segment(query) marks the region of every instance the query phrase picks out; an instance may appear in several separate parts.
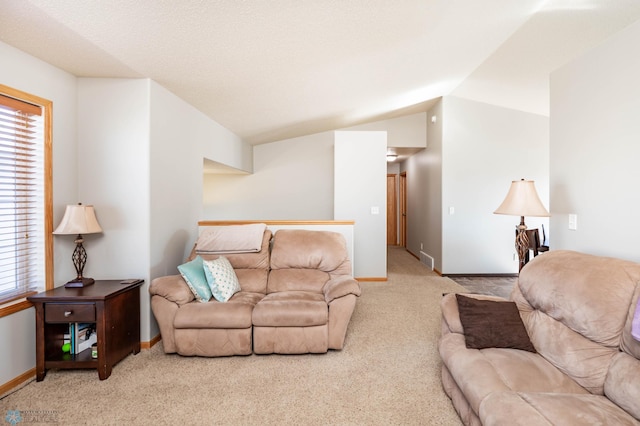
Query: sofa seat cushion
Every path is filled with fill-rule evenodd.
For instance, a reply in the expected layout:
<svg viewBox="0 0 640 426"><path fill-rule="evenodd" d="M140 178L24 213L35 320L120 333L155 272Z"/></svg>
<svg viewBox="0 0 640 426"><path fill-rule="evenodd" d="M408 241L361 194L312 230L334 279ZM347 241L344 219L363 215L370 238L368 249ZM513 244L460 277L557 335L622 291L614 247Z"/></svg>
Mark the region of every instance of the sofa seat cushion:
<svg viewBox="0 0 640 426"><path fill-rule="evenodd" d="M257 354L274 354L272 353L284 354L326 353L328 349L328 325L300 327L253 327L253 351Z"/></svg>
<svg viewBox="0 0 640 426"><path fill-rule="evenodd" d="M202 303L192 302L181 306L176 313L174 320L174 327L177 329L204 329L209 328L228 329L251 328L252 312L255 306L264 295L259 293L241 292L236 293L228 302L223 303L212 299L206 303Z"/></svg>
<svg viewBox="0 0 640 426"><path fill-rule="evenodd" d="M467 349L465 343L463 334L450 333L445 335L440 339L439 348L441 358L455 381L466 397L474 411L478 413L480 404L486 396L494 392L506 391L527 392L549 392L587 394L586 390L539 355L531 352L504 348Z"/></svg>
<svg viewBox="0 0 640 426"><path fill-rule="evenodd" d="M250 355L252 352L252 328L235 329L231 328L189 328L185 329L175 329L176 352L183 356L200 356L211 357L241 355Z"/></svg>
<svg viewBox="0 0 640 426"><path fill-rule="evenodd" d="M255 307L253 311L253 326L278 327L304 327L324 325L328 323L328 306L324 299L323 294L319 293L303 291L285 291L266 295Z"/></svg>
<svg viewBox="0 0 640 426"><path fill-rule="evenodd" d="M505 425L505 419L509 419L509 425L543 426L560 425L621 425L637 426L638 422L622 409L603 396L588 394L536 393L522 392L495 392L488 396L482 403L480 409L480 418L484 426L497 425Z"/></svg>

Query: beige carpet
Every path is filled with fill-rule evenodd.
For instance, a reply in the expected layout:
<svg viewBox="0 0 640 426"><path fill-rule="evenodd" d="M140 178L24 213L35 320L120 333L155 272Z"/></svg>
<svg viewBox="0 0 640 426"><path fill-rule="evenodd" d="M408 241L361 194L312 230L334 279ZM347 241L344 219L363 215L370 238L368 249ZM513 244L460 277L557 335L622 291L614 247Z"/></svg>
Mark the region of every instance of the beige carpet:
<svg viewBox="0 0 640 426"><path fill-rule="evenodd" d="M43 382L31 382L0 400L0 424L9 410L20 410L24 422L53 420L65 425L85 424L98 425L150 424L193 425L461 425L449 400L442 390L437 342L440 330L440 312L438 304L443 292L464 291L450 279L438 277L403 249L389 248L389 281L362 283L363 290L350 324L344 349L320 355L275 355L220 358L193 358L163 354L161 344L133 356L129 356L114 367L112 375L106 381L99 381L95 370L50 370Z"/></svg>

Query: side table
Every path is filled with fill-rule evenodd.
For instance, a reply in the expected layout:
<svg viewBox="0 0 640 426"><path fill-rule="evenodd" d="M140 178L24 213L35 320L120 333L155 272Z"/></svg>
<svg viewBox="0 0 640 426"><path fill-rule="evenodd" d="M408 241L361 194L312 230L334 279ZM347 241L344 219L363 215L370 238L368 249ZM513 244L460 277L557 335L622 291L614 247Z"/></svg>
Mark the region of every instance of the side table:
<svg viewBox="0 0 640 426"><path fill-rule="evenodd" d="M46 374L46 370L51 368L68 369L97 369L100 381L110 377L113 365L131 353L140 353L140 287L145 280L137 280L131 283L123 284L121 280L96 280L93 285L80 288L66 288L62 286L26 298L34 305L36 312L36 371L37 381L42 381ZM63 353L64 334L69 332L69 324L75 322L96 323L97 359L91 357L91 348L76 354Z"/></svg>

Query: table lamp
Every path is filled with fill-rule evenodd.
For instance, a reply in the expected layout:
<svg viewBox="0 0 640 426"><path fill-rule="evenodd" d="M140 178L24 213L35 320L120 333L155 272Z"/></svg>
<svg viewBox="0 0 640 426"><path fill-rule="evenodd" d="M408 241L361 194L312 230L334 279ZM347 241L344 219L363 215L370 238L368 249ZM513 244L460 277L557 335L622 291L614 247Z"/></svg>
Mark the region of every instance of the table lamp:
<svg viewBox="0 0 640 426"><path fill-rule="evenodd" d="M524 216L541 217L549 217L549 213L542 203L535 188L534 181L521 179L520 181L512 181L510 188L506 197L502 203L493 214L499 214L512 215L521 217L520 223L517 227L515 246L519 259L519 272L525 263L526 254L529 249L529 239L526 231L527 229L524 220Z"/></svg>
<svg viewBox="0 0 640 426"><path fill-rule="evenodd" d="M58 235L77 235L75 240L76 246L72 256L72 260L77 274L76 278L66 283L64 287L71 288L84 287L94 284L95 280L83 276L83 271L87 258L87 254L83 246L83 235L103 232L96 218L93 206L79 204L75 205L67 205L63 218L59 225L53 234Z"/></svg>

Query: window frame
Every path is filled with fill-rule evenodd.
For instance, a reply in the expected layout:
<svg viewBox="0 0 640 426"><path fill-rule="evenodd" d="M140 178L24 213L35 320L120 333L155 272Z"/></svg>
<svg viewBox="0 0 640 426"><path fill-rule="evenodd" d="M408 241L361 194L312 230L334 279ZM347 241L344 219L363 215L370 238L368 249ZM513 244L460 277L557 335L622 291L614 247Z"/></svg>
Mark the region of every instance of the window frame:
<svg viewBox="0 0 640 426"><path fill-rule="evenodd" d="M54 288L53 273L53 183L52 177L53 175L52 168L52 118L53 114L52 109L53 105L52 101L0 84L0 93L7 96L29 103L41 106L43 109L42 113L44 124L43 132L44 142L43 150L44 156L44 245L45 277L44 289L47 290ZM32 303L28 302L25 298L30 295L37 293L32 291L23 293L4 299L0 300L0 318L28 308L33 307Z"/></svg>

